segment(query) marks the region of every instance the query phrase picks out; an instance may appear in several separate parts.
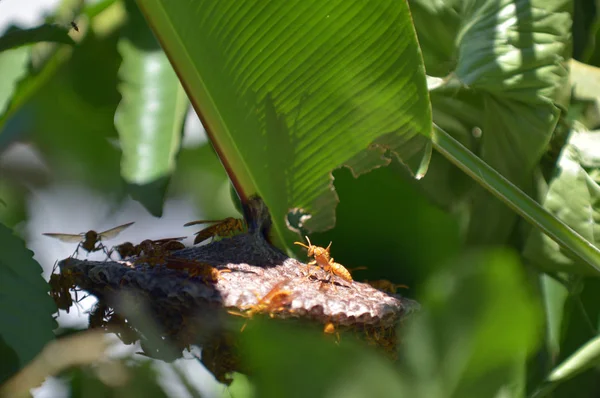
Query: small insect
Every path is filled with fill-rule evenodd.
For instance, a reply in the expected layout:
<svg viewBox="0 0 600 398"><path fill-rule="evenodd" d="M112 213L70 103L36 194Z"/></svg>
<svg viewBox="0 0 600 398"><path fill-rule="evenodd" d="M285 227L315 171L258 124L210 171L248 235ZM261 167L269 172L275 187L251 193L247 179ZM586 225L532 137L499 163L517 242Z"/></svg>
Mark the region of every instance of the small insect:
<svg viewBox="0 0 600 398"><path fill-rule="evenodd" d="M323 268L326 272L330 272L332 275L336 275L341 278L349 282L353 282L353 279L349 271L342 265L333 261L333 257L330 262L325 266Z"/></svg>
<svg viewBox="0 0 600 398"><path fill-rule="evenodd" d="M107 319L109 319L113 312L106 304L98 302L90 312L88 317L89 325L89 329L98 328L105 328L107 323Z"/></svg>
<svg viewBox="0 0 600 398"><path fill-rule="evenodd" d="M329 262L331 258L330 255L330 249L332 242L330 242L328 246L325 248L313 245L307 235L306 239L308 243L308 246L301 242L294 242L294 244L299 245L307 249L307 257L314 257L314 260L308 263L309 266L315 264L317 264L322 267Z"/></svg>
<svg viewBox="0 0 600 398"><path fill-rule="evenodd" d="M330 255L330 248L332 243L330 242L326 249L312 244L307 236L306 237L308 244L308 246L301 242L296 242L294 243L307 249L307 255L314 258L314 260L308 263L308 266L316 264L333 275L336 275L347 281L352 282L353 280L349 271L341 264L334 262L334 259Z"/></svg>
<svg viewBox="0 0 600 398"><path fill-rule="evenodd" d="M231 217L220 220L199 220L186 223L184 226L189 226L208 223L217 223L202 230L195 234L194 245L202 242L210 238L213 238L217 236L222 237L230 237L239 232L244 232L245 228L244 220Z"/></svg>
<svg viewBox="0 0 600 398"><path fill-rule="evenodd" d="M73 29L77 32L79 32L79 28L77 24L73 21L70 22L70 23Z"/></svg>
<svg viewBox="0 0 600 398"><path fill-rule="evenodd" d="M55 238L65 242L74 243L79 242L73 256L77 254L80 247L88 253L104 250L106 254L110 257L110 255L106 248L100 241L105 240L112 239L125 229L132 225L135 222L130 222L99 233L93 230L84 233L76 234L50 233L44 233L43 235Z"/></svg>
<svg viewBox="0 0 600 398"><path fill-rule="evenodd" d="M54 301L58 309L65 310L68 314L73 302L70 290L75 288L75 278L73 272L69 270L64 270L59 273L52 273L49 280L50 290L50 295Z"/></svg>
<svg viewBox="0 0 600 398"><path fill-rule="evenodd" d="M165 266L170 269L185 271L192 277L198 277L209 283L217 283L220 277L220 274L224 272L232 272L228 269L219 270L211 265L197 260L181 258L182 257L167 257Z"/></svg>
<svg viewBox="0 0 600 398"><path fill-rule="evenodd" d="M141 256L143 252L145 257L158 257L166 255L174 251L180 250L185 248L184 244L179 241L183 240L186 237L177 237L175 238L168 238L156 240L145 240L139 244L135 245L130 242L125 242L112 248L110 252L117 251L122 259L135 256Z"/></svg>
<svg viewBox="0 0 600 398"><path fill-rule="evenodd" d="M366 334L366 340L369 345L377 346L383 350L391 359L395 360L397 357L397 340L396 331L394 327L383 328L381 327L370 327L365 330Z"/></svg>
<svg viewBox="0 0 600 398"><path fill-rule="evenodd" d="M336 338L336 344L339 344L340 340L340 336L336 329L334 324L331 322L329 322L325 324L323 332L327 334L335 334Z"/></svg>
<svg viewBox="0 0 600 398"><path fill-rule="evenodd" d="M373 287L373 288L387 292L392 294L396 294L398 288L404 288L408 289L409 287L405 285L401 284L395 284L387 280L383 279L379 280L371 281L365 281L365 283L367 283Z"/></svg>
<svg viewBox="0 0 600 398"><path fill-rule="evenodd" d="M270 317L274 317L274 313L281 312L287 306L291 304L292 292L288 290L283 290L282 287L289 282L289 279L284 279L273 286L269 292L261 298L257 295L258 303L246 307L244 312L228 311L232 315L242 316L251 319L256 313L268 313ZM240 331L241 333L246 328L247 323L245 322Z"/></svg>

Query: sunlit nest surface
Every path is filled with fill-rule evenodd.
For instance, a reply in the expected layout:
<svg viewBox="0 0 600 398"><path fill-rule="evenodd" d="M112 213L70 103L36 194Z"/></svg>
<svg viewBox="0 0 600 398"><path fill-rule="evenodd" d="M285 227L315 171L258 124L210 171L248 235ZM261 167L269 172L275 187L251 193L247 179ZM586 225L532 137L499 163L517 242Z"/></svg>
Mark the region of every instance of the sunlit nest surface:
<svg viewBox="0 0 600 398"><path fill-rule="evenodd" d="M263 311L274 318L294 318L324 325L331 323L338 329L350 329L377 336L374 342L395 351L395 326L409 313L419 307L414 301L377 290L365 283L349 282L315 267L308 274L306 265L288 256L269 244L266 238L270 222L268 212L260 199L253 199L245 210L249 232L203 246L187 248L173 253L173 257L207 263L221 271L218 281L212 283L200 277L191 277L184 271L171 269L160 265L112 261L101 262L66 259L59 263L61 273L72 273L76 286L98 297L103 312L109 306L122 318L128 319L127 328L133 325L143 343L145 332L135 320L136 307L148 309L162 336L180 351L192 344L203 345L203 361L220 381L228 382L224 374L231 371L240 371L227 348L231 343L229 320L233 317L227 310L242 313L255 305L277 284L289 294L285 302L276 309ZM110 330L110 313L104 316L96 311L96 317L89 324ZM127 293L128 310L123 307L118 298L123 291ZM167 360L175 360L154 350L145 354ZM226 357L219 362L218 356ZM129 344L135 339L127 338Z"/></svg>

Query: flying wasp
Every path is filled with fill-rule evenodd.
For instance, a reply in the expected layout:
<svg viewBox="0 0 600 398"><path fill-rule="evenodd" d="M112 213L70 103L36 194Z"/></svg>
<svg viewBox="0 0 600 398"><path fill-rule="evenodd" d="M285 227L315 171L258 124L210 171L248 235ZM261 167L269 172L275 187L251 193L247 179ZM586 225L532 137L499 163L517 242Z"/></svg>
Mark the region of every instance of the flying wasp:
<svg viewBox="0 0 600 398"><path fill-rule="evenodd" d="M76 234L50 233L44 233L44 235L58 239L65 242L72 243L79 242L76 249L72 256L77 255L80 247L88 253L94 252L102 250L110 257L110 255L106 248L101 241L111 239L117 236L121 232L133 224L135 222L130 222L99 233L93 230L84 233Z"/></svg>
<svg viewBox="0 0 600 398"><path fill-rule="evenodd" d="M79 28L77 24L73 21L71 21L70 24L73 29L77 32L79 32Z"/></svg>
<svg viewBox="0 0 600 398"><path fill-rule="evenodd" d="M244 232L245 228L244 220L231 217L220 220L199 220L186 223L184 226L189 226L208 223L215 223L215 224L200 231L195 234L194 245L202 242L210 238L214 238L215 236L224 237L230 237L239 232Z"/></svg>

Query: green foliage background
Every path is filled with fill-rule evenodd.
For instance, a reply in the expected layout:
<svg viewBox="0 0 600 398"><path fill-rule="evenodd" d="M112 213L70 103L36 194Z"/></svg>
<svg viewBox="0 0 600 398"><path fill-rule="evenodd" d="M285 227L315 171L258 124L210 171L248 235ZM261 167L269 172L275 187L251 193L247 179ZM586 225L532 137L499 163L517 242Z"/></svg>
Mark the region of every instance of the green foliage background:
<svg viewBox="0 0 600 398"><path fill-rule="evenodd" d="M598 396L598 329L600 320L598 228L600 152L598 98L599 65L597 4L592 1L553 0L341 1L225 1L107 0L85 3L65 0L44 26L30 30L10 29L0 40L0 151L20 141L36 149L52 171L48 174L0 168L0 221L0 383L22 369L54 335L53 307L37 263L9 229L29 220L24 203L34 190L59 181L72 181L118 199L130 197L141 202L152 215L161 216L165 198L187 196L213 218L236 215L226 189L230 183L242 200L258 192L266 201L274 218L274 239L281 248L303 258L291 243L307 233L317 245L332 241L335 259L349 268L368 267L353 274L357 280L386 279L412 287L402 293L421 302L422 309L400 327L399 361L395 363L349 337L339 347L324 339L320 330L255 321L241 337L245 361L256 370L250 379L238 374L230 390L234 396L529 397ZM64 372L73 396L87 396L112 389L88 366ZM181 146L185 115L191 104L206 126L209 141L194 148ZM127 365L134 380L115 394L146 394L157 376L134 357ZM80 32L69 31L71 16L76 14ZM33 329L23 319L22 307L37 326Z"/></svg>

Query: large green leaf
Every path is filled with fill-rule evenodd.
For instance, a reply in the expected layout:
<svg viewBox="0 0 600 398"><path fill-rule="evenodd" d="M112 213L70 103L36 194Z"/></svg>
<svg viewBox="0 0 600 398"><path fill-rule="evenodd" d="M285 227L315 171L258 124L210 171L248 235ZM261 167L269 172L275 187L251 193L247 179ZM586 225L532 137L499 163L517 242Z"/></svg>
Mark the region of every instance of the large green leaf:
<svg viewBox="0 0 600 398"><path fill-rule="evenodd" d="M184 91L175 73L162 49L147 26L145 20L133 2L128 2L128 21L124 34L119 43L119 51L123 59L119 74L121 81L118 88L123 97L115 116L115 124L119 133L122 151L121 172L124 178L131 186L130 191L133 197L141 202L156 216L160 216L168 179L175 167L175 157L179 150L184 117L189 105Z"/></svg>
<svg viewBox="0 0 600 398"><path fill-rule="evenodd" d="M388 163L386 151L398 154L414 173L422 174L430 152L427 138L431 133L431 114L421 56L406 2L386 0L373 4L340 1L298 1L274 2L265 0L239 1L191 1L137 0L141 8L179 75L196 110L200 114L211 140L242 198L257 192L264 198L274 217L274 225L279 237L289 241L294 238L289 231L286 237L286 215L292 210L303 213L303 227L310 231L327 229L334 225L337 197L331 185L331 171L346 164L358 174Z"/></svg>
<svg viewBox="0 0 600 398"><path fill-rule="evenodd" d="M38 27L29 29L16 29L10 30L2 36L0 38L0 52L39 42L54 42L74 45L75 43L73 39L69 36L70 25L69 28L52 24L45 24Z"/></svg>
<svg viewBox="0 0 600 398"><path fill-rule="evenodd" d="M359 398L368 396L386 398L413 396L405 394L399 377L388 359L377 355L369 349L358 346L350 334L342 335L340 345L336 345L332 336L324 335L321 330L315 331L306 330L299 325L273 325L256 318L248 326L241 336L240 350L243 362L252 372L252 380L255 385L256 397L266 398L273 397L325 397L334 398L338 397Z"/></svg>
<svg viewBox="0 0 600 398"><path fill-rule="evenodd" d="M17 367L22 368L40 352L46 343L54 339L53 330L57 325L52 316L57 308L48 294L49 286L41 276L42 268L32 257L33 253L26 248L23 242L14 235L10 229L0 223L0 316L2 320L0 324L0 345L4 342L10 350L16 352L16 357L10 355L0 356L0 369L7 370L13 370ZM0 378L0 384L11 374L1 373ZM7 364L6 361L18 359L16 364ZM0 347L0 351L7 352L7 348Z"/></svg>
<svg viewBox="0 0 600 398"><path fill-rule="evenodd" d="M600 132L573 131L559 158L555 177L550 182L547 193L543 201L543 207L597 247L599 243L600 231L600 189L600 157L598 153L600 146ZM524 251L525 257L532 263L545 270L584 273L590 273L590 269L567 253L556 243L545 235L538 231L532 231Z"/></svg>
<svg viewBox="0 0 600 398"><path fill-rule="evenodd" d="M3 76L0 80L0 113L3 113L12 96L17 83L27 72L27 66L29 59L29 49L25 48L20 48L11 51L7 51L0 54L0 76Z"/></svg>
<svg viewBox="0 0 600 398"><path fill-rule="evenodd" d="M471 147L480 157L528 194L532 193L533 172L546 148L559 115L558 104L565 104L564 90L568 76L566 62L570 56L571 3L566 0L542 1L516 0L480 0L440 2L413 0L411 4L419 34L429 45L423 48L427 69L438 75L446 73L445 83L435 88L432 94L434 113L448 114L453 109L447 107L456 101L442 101L443 97L462 98L456 94L465 91L479 100L475 103L469 100L465 105L471 108L476 104L476 118L459 113L454 114L459 126L465 124L480 131ZM504 242L513 230L517 217L501 203L482 190L476 190L470 199L472 204L468 240L473 243ZM438 19L445 29L431 29L422 22ZM450 51L447 45L451 40L447 36L452 34L454 49ZM453 134L464 134L462 131L449 130ZM447 129L450 124L446 121L443 125Z"/></svg>

